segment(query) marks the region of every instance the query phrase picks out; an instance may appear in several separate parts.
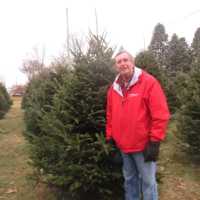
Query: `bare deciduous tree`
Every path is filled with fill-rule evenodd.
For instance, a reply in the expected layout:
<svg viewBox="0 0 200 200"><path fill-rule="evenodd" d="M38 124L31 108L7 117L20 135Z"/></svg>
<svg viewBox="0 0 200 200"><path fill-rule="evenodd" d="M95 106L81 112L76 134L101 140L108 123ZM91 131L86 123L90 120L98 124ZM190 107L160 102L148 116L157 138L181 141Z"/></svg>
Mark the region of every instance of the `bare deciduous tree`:
<svg viewBox="0 0 200 200"><path fill-rule="evenodd" d="M26 74L29 81L33 78L38 74L41 73L45 66L44 63L45 51L43 47L42 51L42 55L40 56L38 48L35 47L33 50L33 52L31 56L31 58L26 58L28 59L23 60L22 67L19 69L25 74Z"/></svg>

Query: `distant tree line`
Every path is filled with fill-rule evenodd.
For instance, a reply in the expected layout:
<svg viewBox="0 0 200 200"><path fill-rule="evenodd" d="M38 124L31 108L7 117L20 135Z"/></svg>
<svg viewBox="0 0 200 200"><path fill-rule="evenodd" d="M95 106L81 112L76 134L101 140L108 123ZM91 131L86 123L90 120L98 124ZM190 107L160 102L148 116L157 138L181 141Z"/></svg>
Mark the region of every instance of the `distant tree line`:
<svg viewBox="0 0 200 200"><path fill-rule="evenodd" d="M75 41L73 49L71 50L72 62L66 57L58 59L46 68L43 63L35 62L26 62L26 70L29 74L29 82L22 103L25 113L24 117L26 126L26 130L24 134L30 144L30 154L33 166L37 169L37 172L43 181L61 189L60 196L66 196L65 192L72 195L76 199L99 199L103 200L112 199L122 199L122 179L120 167L113 164L109 156L116 150L107 144L104 137L105 121L106 92L115 77L115 73L112 69L114 48L109 46L104 36L90 34L87 44L87 48L82 48L79 42ZM200 88L200 75L199 71L200 67L199 51L200 45L200 29L197 29L191 46L189 46L184 38L179 38L175 33L169 42L168 37L162 24L157 24L154 30L151 42L147 50L139 53L136 57L136 65L151 73L159 79L166 93L172 115L172 119L177 121L178 127L182 141L186 144L187 150L190 156L197 159L200 152L200 136L199 132L200 120ZM34 74L30 74L32 65L34 65Z"/></svg>

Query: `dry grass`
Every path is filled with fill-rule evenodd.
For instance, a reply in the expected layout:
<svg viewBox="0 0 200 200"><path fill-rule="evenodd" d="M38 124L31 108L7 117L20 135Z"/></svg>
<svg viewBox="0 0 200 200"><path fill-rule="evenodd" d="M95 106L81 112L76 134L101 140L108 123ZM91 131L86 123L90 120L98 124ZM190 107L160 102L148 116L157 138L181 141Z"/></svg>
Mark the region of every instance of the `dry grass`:
<svg viewBox="0 0 200 200"><path fill-rule="evenodd" d="M166 142L162 144L160 159L159 168L164 177L162 179L162 184L160 184L160 199L163 200L200 200L200 170L199 166L192 163L188 158L184 152L182 152L179 139L176 137L177 133L176 128L174 123L171 123L171 126L169 128L169 132L168 137Z"/></svg>
<svg viewBox="0 0 200 200"><path fill-rule="evenodd" d="M21 110L21 98L14 98L13 101L14 103L11 109L8 113L3 120L0 120L0 130L1 128L0 137L0 172L0 199L9 200L53 200L53 197L49 193L49 192L45 186L40 184L36 186L34 181L28 178L33 172L32 168L28 164L29 159L27 153L27 145L22 133L24 127L23 120L23 114Z"/></svg>

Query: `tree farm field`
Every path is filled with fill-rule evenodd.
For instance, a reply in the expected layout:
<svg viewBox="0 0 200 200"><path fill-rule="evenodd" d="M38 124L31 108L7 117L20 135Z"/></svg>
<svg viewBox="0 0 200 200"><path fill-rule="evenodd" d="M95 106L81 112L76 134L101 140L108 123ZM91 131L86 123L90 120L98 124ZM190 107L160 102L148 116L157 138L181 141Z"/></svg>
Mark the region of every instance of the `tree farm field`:
<svg viewBox="0 0 200 200"><path fill-rule="evenodd" d="M11 108L4 118L5 119L0 120L0 189L0 200L56 200L56 198L50 190L43 184L32 179L34 172L33 168L29 165L28 146L27 142L23 136L24 127L23 116L23 112L21 108L21 97L13 97L13 104ZM200 200L200 167L199 167L188 160L185 154L179 149L179 141L176 135L176 130L175 123L171 121L168 131L168 135L165 142L161 146L161 150L160 159L158 163L159 185L160 200Z"/></svg>

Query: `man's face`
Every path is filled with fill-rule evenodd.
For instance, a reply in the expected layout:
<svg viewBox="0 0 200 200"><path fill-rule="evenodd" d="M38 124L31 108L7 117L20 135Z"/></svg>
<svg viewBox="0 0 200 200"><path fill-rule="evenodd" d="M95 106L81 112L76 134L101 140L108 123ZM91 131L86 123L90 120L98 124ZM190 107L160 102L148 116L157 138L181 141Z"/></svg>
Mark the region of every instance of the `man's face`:
<svg viewBox="0 0 200 200"><path fill-rule="evenodd" d="M124 76L128 76L132 75L134 66L133 61L130 56L126 53L122 53L115 57L115 65L116 69L120 75Z"/></svg>

